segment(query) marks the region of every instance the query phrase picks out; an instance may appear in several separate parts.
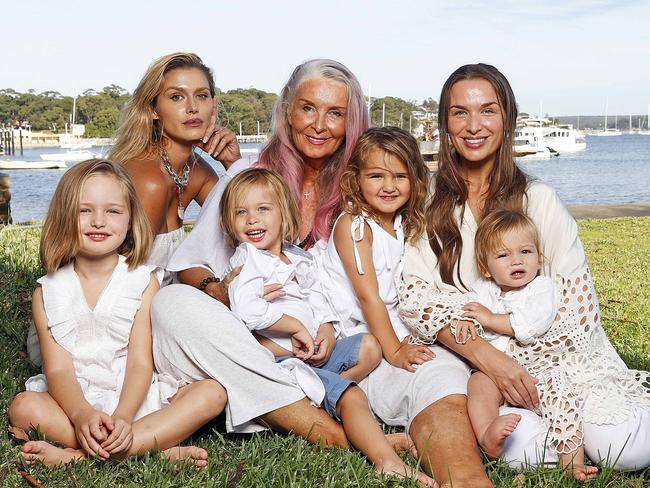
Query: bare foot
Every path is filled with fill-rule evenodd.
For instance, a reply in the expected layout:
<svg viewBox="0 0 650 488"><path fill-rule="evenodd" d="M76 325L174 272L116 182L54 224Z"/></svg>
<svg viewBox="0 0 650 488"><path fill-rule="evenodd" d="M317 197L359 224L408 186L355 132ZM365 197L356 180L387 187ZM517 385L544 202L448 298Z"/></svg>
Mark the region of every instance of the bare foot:
<svg viewBox="0 0 650 488"><path fill-rule="evenodd" d="M399 463L387 462L382 465L375 465L375 470L380 473L386 475L393 475L403 479L413 479L417 481L418 485L425 487L440 488L436 481L425 474L414 469L404 463Z"/></svg>
<svg viewBox="0 0 650 488"><path fill-rule="evenodd" d="M385 437L387 441L393 449L397 453L409 451L414 458L418 459L418 452L410 436L405 432L400 433L385 434Z"/></svg>
<svg viewBox="0 0 650 488"><path fill-rule="evenodd" d="M199 469L206 469L208 465L208 453L204 449L193 446L176 446L165 450L161 453L170 461L182 461L190 459L194 460L195 466Z"/></svg>
<svg viewBox="0 0 650 488"><path fill-rule="evenodd" d="M478 440L481 447L488 457L492 459L497 459L502 455L504 440L512 434L522 417L517 414L507 414L495 418L488 426Z"/></svg>
<svg viewBox="0 0 650 488"><path fill-rule="evenodd" d="M68 463L74 460L84 459L86 457L81 450L65 448L67 449L60 448L43 441L29 441L24 444L22 448L21 453L27 464L31 464L37 461L39 461L48 466L60 466Z"/></svg>
<svg viewBox="0 0 650 488"><path fill-rule="evenodd" d="M573 465L566 467L567 473L571 473L571 474L576 480L580 482L584 482L595 478L598 474L598 468L594 466L571 464Z"/></svg>

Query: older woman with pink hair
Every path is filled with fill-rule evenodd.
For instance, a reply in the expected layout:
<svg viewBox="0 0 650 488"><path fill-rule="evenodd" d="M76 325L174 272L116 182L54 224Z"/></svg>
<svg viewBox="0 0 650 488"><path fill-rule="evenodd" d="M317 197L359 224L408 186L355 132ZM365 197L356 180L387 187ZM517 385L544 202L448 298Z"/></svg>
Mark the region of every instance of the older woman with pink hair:
<svg viewBox="0 0 650 488"><path fill-rule="evenodd" d="M152 306L155 362L158 368L188 383L206 378L216 379L228 391L227 430L242 432L254 430L259 424L283 431L290 431L311 440L333 445L348 446L348 442L340 426L321 409L313 408L296 381L278 366L269 351L261 346L228 307L228 285L237 272L227 273L228 260L232 253L219 226L219 205L222 193L229 180L249 163L241 160L232 165L212 190L192 231L173 256L168 266L169 271L176 272L181 284L164 287L157 295ZM315 59L299 65L293 72L277 100L273 115L273 133L255 165L274 170L287 182L299 206L302 218L299 247L307 248L316 240L329 237L331 221L339 200L339 183L358 138L368 127L367 107L358 80L345 66L333 60ZM316 339L321 357L330 354L335 341L333 330L323 329ZM277 285L264 288L265 299L272 300L283 293Z"/></svg>

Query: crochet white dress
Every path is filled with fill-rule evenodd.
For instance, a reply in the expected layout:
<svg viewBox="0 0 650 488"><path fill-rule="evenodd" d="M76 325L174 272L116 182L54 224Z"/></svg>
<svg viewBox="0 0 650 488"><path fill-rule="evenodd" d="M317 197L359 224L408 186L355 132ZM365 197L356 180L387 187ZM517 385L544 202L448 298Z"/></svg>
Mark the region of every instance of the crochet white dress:
<svg viewBox="0 0 650 488"><path fill-rule="evenodd" d="M94 309L90 309L85 299L80 281L71 263L39 279L42 289L44 306L50 330L56 342L71 354L76 376L86 399L94 408L112 415L118 404L126 370L128 344L134 317L140 306L143 293L150 283L152 271L160 281L162 270L146 264L129 271L123 256L119 256L119 261L109 281L100 296ZM178 390L179 382L167 375L154 373L148 393L134 420L160 409ZM28 391L44 392L48 390L46 374L39 374L28 379L25 386Z"/></svg>
<svg viewBox="0 0 650 488"><path fill-rule="evenodd" d="M552 189L542 183L533 183L528 190L527 214L537 226L542 242L542 255L546 258L542 273L554 280L561 295L560 306L554 322L548 332L533 345L523 345L514 340L509 341L506 353L516 360L534 376L549 378L542 399L542 410L550 413L547 422L553 417L553 428L548 430L548 443L560 452L569 452L582 443L581 421L599 425L606 424L617 425L628 420L635 406L650 408L650 372L628 369L609 342L601 325L598 301L575 222ZM455 287L443 282L437 266L437 260L425 236L416 246L407 249L402 279L398 287L401 317L413 333L426 340L434 341L439 331L461 317L467 298L461 291L463 287L456 273ZM470 210L457 208L456 216L463 240L463 247L459 268L463 283L471 283L480 277L474 259L474 237L477 225Z"/></svg>

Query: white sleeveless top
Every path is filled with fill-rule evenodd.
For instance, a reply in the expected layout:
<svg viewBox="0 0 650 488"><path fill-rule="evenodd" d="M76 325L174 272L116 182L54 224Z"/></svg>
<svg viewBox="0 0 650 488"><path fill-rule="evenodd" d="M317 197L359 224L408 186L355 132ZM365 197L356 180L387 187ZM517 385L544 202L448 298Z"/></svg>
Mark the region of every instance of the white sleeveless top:
<svg viewBox="0 0 650 488"><path fill-rule="evenodd" d="M170 283L174 282L175 275L167 271L168 264L175 251L180 245L184 238L184 229L182 225L181 227L173 231L156 235L152 245L150 255L147 263L161 268L165 271L161 286L165 286Z"/></svg>
<svg viewBox="0 0 650 488"><path fill-rule="evenodd" d="M118 263L93 310L87 304L80 281L71 263L39 279L42 289L44 306L50 331L56 342L71 354L76 377L87 401L96 409L111 414L117 408L126 370L128 343L135 315L140 307L143 293L149 284L152 271L160 281L162 270L150 265L143 265L129 271L124 256L119 256ZM177 391L180 383L167 375L154 373L149 391L136 415L135 420L161 408ZM44 392L48 390L46 375L40 374L26 380L26 390Z"/></svg>
<svg viewBox="0 0 650 488"><path fill-rule="evenodd" d="M356 244L364 239L365 223L369 225L372 236L372 257L377 278L379 294L387 309L394 331L400 341L409 335L409 331L398 316L398 299L395 278L404 253L404 238L401 215L397 215L393 224L397 237L393 237L376 222L367 216L358 216L352 219L351 228L356 266L358 274L364 274ZM360 333L370 333L359 301L340 258L333 237L326 243L321 240L311 250L327 276L322 280L325 291L328 295L339 319L338 326L340 334L345 337ZM334 228L338 225L341 214L335 223Z"/></svg>

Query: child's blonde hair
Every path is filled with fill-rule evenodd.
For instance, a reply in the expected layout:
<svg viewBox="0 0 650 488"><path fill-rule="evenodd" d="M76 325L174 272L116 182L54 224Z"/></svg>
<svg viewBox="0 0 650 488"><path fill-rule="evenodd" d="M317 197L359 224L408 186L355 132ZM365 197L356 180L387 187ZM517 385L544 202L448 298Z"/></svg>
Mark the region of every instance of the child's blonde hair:
<svg viewBox="0 0 650 488"><path fill-rule="evenodd" d="M475 252L477 265L480 273L485 277L489 272L487 263L490 255L498 251L503 244L503 238L505 234L511 231L519 231L523 233L528 233L532 238L538 253L541 265L542 258L541 247L538 231L532 220L527 216L520 212L509 210L497 210L486 215L479 224L475 237Z"/></svg>
<svg viewBox="0 0 650 488"><path fill-rule="evenodd" d="M395 127L377 127L368 129L359 139L352 155L348 166L341 179L341 210L345 211L354 216L365 214L377 220L374 211L363 198L359 185L358 179L362 166L370 151L378 149L394 156L406 165L410 183L410 195L407 203L397 211L402 214L404 235L407 241L413 242L421 236L425 230L424 208L427 194L428 170L424 162L417 143L414 137L406 131Z"/></svg>
<svg viewBox="0 0 650 488"><path fill-rule="evenodd" d="M91 159L79 163L65 172L58 184L51 201L42 231L40 245L40 260L43 267L48 273L54 272L74 259L81 246L79 222L80 201L84 184L94 175L112 176L121 186L130 216L130 224L125 240L118 249L118 253L125 256L129 269L133 269L148 259L152 242L151 230L147 216L141 206L130 178L123 166L110 160L100 159Z"/></svg>
<svg viewBox="0 0 650 488"><path fill-rule="evenodd" d="M220 201L220 221L222 229L230 246L234 247L238 245L235 229L235 221L237 208L244 195L253 186L259 185L269 190L279 208L279 212L282 218L281 233L284 241L293 242L298 239L300 230L300 217L297 205L286 183L275 173L269 170L261 168L250 168L239 172L228 184Z"/></svg>

